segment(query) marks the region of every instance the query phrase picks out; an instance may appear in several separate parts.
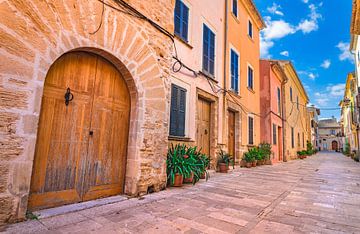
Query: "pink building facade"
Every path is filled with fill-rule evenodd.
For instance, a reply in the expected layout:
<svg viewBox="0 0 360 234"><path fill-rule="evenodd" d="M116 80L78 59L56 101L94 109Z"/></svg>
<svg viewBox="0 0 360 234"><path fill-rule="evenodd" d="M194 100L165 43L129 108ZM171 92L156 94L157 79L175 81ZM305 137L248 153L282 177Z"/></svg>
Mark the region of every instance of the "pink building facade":
<svg viewBox="0 0 360 234"><path fill-rule="evenodd" d="M260 60L260 91L261 95L260 99L261 115L261 142L269 143L272 145L272 149L273 153L271 159L273 163L283 162L283 152L284 146L283 133L283 121L282 117L284 112L283 97L283 86L286 80L286 77L277 61L267 60Z"/></svg>

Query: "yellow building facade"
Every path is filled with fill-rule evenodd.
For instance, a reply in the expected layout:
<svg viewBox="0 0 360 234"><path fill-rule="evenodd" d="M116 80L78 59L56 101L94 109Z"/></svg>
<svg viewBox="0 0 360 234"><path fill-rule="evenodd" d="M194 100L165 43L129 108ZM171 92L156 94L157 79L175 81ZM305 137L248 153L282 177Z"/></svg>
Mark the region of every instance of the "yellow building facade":
<svg viewBox="0 0 360 234"><path fill-rule="evenodd" d="M354 151L358 149L358 140L355 121L354 121L356 117L355 108L356 89L357 87L355 74L353 73L349 73L347 77L346 83L343 100L340 102L341 112L341 116L344 134L345 140L345 144L349 143L351 152L352 151Z"/></svg>
<svg viewBox="0 0 360 234"><path fill-rule="evenodd" d="M311 132L310 125L310 120L308 112L306 107L309 101L306 91L300 80L294 67L290 61L279 61L283 70L286 75L288 79L287 83L285 84L284 93L285 98L284 99L285 127L284 125L285 132L284 134L285 138L284 145L285 151L284 160L296 159L298 151L306 150L306 143L311 140L309 137Z"/></svg>

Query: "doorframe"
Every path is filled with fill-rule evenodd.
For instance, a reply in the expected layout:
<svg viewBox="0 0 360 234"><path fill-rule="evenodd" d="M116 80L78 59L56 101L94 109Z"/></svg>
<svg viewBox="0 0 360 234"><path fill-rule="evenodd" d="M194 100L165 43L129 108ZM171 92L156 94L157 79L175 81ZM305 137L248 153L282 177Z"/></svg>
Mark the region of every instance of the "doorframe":
<svg viewBox="0 0 360 234"><path fill-rule="evenodd" d="M240 151L241 143L241 130L242 132L241 126L242 128L241 119L241 107L237 104L231 101L232 100L227 100L226 105L227 103L227 108L226 108L229 112L229 110L235 113L235 162L233 163L238 164L239 164L242 158L241 157L241 149ZM228 128L226 126L226 128L224 131L226 137L228 134ZM225 126L229 125L228 124L228 116L226 112L226 124Z"/></svg>
<svg viewBox="0 0 360 234"><path fill-rule="evenodd" d="M210 154L210 158L214 160L211 161L211 168L215 168L216 166L216 160L215 160L218 147L217 148L218 142L218 97L215 96L197 87L196 92L196 104L200 98L201 99L208 101L210 104L210 150L209 148ZM196 119L195 117L196 123L196 127L197 125L198 109L196 106Z"/></svg>

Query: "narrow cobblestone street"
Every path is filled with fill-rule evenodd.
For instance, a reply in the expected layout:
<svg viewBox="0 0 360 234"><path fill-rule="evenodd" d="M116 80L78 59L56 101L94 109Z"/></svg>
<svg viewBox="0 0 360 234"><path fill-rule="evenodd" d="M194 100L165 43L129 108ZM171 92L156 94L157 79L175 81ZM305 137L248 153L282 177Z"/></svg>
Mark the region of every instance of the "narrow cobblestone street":
<svg viewBox="0 0 360 234"><path fill-rule="evenodd" d="M189 185L179 189L171 189L146 196L142 199L131 199L63 215L20 223L9 226L6 232L11 233L39 233L43 232L60 233L196 233L334 233L360 233L360 165L349 158L337 153L319 153L318 155L310 157L305 160L297 160L271 166L265 166L249 169L242 168L234 170L228 174L214 174L208 182L202 182L194 186Z"/></svg>

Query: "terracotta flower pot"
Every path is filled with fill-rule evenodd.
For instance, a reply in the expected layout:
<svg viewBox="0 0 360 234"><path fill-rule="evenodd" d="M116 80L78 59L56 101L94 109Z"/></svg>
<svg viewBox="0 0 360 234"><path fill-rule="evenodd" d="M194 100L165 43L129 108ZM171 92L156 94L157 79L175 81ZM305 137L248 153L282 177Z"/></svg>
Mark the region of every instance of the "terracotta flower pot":
<svg viewBox="0 0 360 234"><path fill-rule="evenodd" d="M244 160L241 160L240 163L240 167L246 167L246 163L248 163Z"/></svg>
<svg viewBox="0 0 360 234"><path fill-rule="evenodd" d="M265 164L268 165L272 165L272 161L270 159L266 159L268 160L265 160Z"/></svg>
<svg viewBox="0 0 360 234"><path fill-rule="evenodd" d="M178 174L175 174L174 184L171 186L176 187L181 187L183 184L183 175L176 173Z"/></svg>
<svg viewBox="0 0 360 234"><path fill-rule="evenodd" d="M228 168L226 164L227 163L219 163L219 172L222 173L227 173L228 172Z"/></svg>
<svg viewBox="0 0 360 234"><path fill-rule="evenodd" d="M257 160L256 160L252 162L252 167L256 167L257 163Z"/></svg>
<svg viewBox="0 0 360 234"><path fill-rule="evenodd" d="M183 183L193 183L194 174L192 171L190 177L186 178L183 179Z"/></svg>
<svg viewBox="0 0 360 234"><path fill-rule="evenodd" d="M246 162L245 166L246 164L246 168L251 168L252 166L252 162Z"/></svg>

